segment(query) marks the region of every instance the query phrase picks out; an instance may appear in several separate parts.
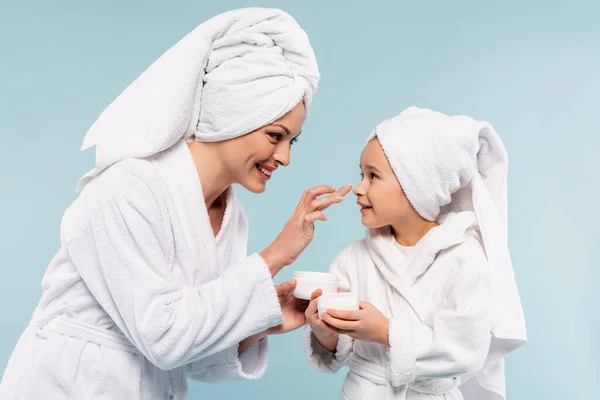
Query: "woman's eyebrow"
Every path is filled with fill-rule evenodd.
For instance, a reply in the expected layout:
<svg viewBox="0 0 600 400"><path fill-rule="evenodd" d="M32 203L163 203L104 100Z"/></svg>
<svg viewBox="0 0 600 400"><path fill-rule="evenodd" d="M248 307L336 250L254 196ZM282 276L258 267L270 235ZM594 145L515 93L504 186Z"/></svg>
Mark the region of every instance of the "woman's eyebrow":
<svg viewBox="0 0 600 400"><path fill-rule="evenodd" d="M288 136L289 134L290 136L291 132L288 128L281 124L276 123L272 123L271 126L276 126L281 128L285 131Z"/></svg>

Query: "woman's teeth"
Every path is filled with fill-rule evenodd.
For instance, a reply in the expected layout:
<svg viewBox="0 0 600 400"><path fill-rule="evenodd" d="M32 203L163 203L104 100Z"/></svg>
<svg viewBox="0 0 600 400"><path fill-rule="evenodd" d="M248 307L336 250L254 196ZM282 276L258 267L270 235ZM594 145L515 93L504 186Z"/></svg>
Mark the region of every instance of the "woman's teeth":
<svg viewBox="0 0 600 400"><path fill-rule="evenodd" d="M270 177L272 172L273 171L270 171L257 164L257 168L266 175Z"/></svg>

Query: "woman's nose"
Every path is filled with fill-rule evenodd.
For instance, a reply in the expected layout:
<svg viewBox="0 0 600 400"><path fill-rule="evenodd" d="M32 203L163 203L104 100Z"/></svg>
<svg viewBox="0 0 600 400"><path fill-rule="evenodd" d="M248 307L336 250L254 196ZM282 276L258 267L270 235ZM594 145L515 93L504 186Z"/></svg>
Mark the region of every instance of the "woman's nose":
<svg viewBox="0 0 600 400"><path fill-rule="evenodd" d="M288 166L290 163L290 150L289 146L285 145L280 145L277 149L274 155L275 161L281 165L284 166Z"/></svg>

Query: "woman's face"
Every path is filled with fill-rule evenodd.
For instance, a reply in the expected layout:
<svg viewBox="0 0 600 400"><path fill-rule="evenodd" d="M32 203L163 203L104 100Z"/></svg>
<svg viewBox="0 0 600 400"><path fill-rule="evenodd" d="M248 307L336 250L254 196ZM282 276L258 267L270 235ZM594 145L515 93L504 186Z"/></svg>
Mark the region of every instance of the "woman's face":
<svg viewBox="0 0 600 400"><path fill-rule="evenodd" d="M303 101L294 108L275 122L245 135L237 138L221 142L219 148L220 156L234 181L253 193L261 193L265 190L267 182L276 171L279 166L287 166L290 162L290 148L300 133L306 116L306 111Z"/></svg>

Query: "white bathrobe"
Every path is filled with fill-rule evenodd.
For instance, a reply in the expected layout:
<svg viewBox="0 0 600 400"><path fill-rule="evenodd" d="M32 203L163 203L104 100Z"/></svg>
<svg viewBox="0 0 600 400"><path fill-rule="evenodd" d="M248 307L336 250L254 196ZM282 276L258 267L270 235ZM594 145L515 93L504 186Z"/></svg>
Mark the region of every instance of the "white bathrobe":
<svg viewBox="0 0 600 400"><path fill-rule="evenodd" d="M54 399L182 400L187 398L187 378L210 382L216 382L239 378L258 379L266 369L267 343L265 338L238 357L238 344L245 338L283 322L282 314L268 268L259 255L246 256L248 218L230 189L222 228L215 239L207 213L200 183L187 144L182 140L172 148L146 159L126 159L115 164L89 183L81 195L65 213L61 229L62 246L52 261L43 280L43 295L31 322L22 335L10 359L0 385L0 400Z"/></svg>
<svg viewBox="0 0 600 400"><path fill-rule="evenodd" d="M310 364L319 371L336 372L346 364L350 369L340 394L340 399L351 400L366 399L389 400L436 399L453 400L464 399L458 386L463 383L461 377L479 371L487 358L490 341L491 289L489 265L479 238L475 216L471 211L448 215L442 224L429 231L413 249L412 256L409 260L387 229L367 231L367 237L347 247L333 262L330 271L339 277L341 286L347 286L361 301L370 302L389 318L389 349L379 344L355 340L346 335L340 335L335 354L321 348L309 326L305 332L305 346Z"/></svg>

